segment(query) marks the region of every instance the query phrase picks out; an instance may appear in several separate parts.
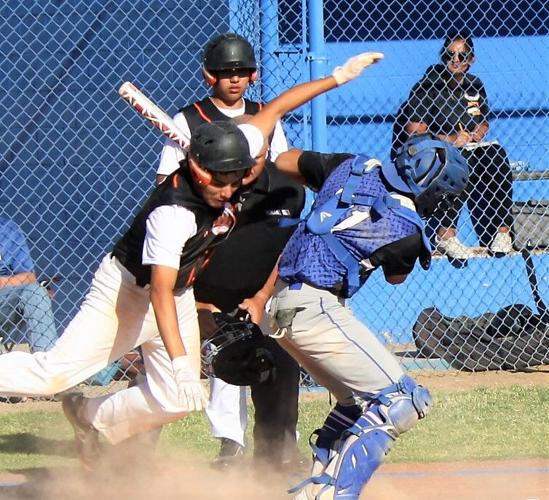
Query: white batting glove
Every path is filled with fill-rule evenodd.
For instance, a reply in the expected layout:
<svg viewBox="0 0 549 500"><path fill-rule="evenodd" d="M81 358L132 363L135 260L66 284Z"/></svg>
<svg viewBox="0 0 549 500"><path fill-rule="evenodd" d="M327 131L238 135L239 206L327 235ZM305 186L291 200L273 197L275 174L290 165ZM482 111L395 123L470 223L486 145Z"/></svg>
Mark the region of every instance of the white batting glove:
<svg viewBox="0 0 549 500"><path fill-rule="evenodd" d="M207 395L205 389L200 381L200 376L198 372L191 367L190 362L187 356L181 356L171 360L178 392L178 401L181 408L190 411L197 411L205 407L208 401Z"/></svg>
<svg viewBox="0 0 549 500"><path fill-rule="evenodd" d="M336 67L333 71L332 74L336 81L338 86L348 82L358 77L364 69L376 63L384 58L384 54L379 52L366 52L357 55L350 58L341 66Z"/></svg>

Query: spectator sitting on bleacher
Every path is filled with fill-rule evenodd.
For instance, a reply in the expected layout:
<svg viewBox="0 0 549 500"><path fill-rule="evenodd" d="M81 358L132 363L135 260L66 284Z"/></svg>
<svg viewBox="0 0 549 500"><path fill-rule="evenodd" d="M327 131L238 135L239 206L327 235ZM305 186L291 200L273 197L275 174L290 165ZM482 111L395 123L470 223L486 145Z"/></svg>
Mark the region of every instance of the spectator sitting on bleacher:
<svg viewBox="0 0 549 500"><path fill-rule="evenodd" d="M395 124L393 151L410 135L431 132L440 139L450 142L457 146L469 163L470 171L469 185L457 204L437 221L433 220L436 232L435 238L437 250L451 258L466 259L474 255L473 249L463 244L457 237L456 226L463 203L467 202L473 226L481 246L488 248L493 255L501 256L512 251L512 240L510 230L512 223L511 209L512 201L512 172L505 150L495 141L483 142L489 128L487 117L489 110L484 85L479 78L468 72L475 59L473 42L469 34L454 33L447 36L440 53L442 63L430 66L423 77L413 88L407 101L401 107Z"/></svg>
<svg viewBox="0 0 549 500"><path fill-rule="evenodd" d="M37 282L33 264L24 234L16 223L7 218L0 217L0 330L1 342L8 351L16 344L28 342L31 352L48 350L57 338L57 332L55 326L50 297L47 289Z"/></svg>

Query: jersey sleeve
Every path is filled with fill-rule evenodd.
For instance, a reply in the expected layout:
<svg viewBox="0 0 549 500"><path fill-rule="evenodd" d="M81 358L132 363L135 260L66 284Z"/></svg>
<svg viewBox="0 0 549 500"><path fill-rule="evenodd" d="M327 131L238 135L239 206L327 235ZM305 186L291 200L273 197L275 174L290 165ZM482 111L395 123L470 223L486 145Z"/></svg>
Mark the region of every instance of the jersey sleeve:
<svg viewBox="0 0 549 500"><path fill-rule="evenodd" d="M344 153L340 154L327 154L310 151L303 151L298 160L298 168L300 173L303 177L308 187L316 191L320 189L327 178L334 169L347 159L354 155Z"/></svg>
<svg viewBox="0 0 549 500"><path fill-rule="evenodd" d="M170 139L167 139L162 150L159 165L157 169L157 175L168 175L170 174L179 168L179 162L186 157L186 151L181 148L177 143ZM191 134L187 121L183 113L179 112L174 117L174 122L182 132L184 136L190 138Z"/></svg>
<svg viewBox="0 0 549 500"><path fill-rule="evenodd" d="M280 120L276 123L273 135L270 145L270 155L271 161L275 161L279 154L288 150L288 145L287 140Z"/></svg>
<svg viewBox="0 0 549 500"><path fill-rule="evenodd" d="M178 269L183 248L188 239L195 235L197 231L196 221L193 213L187 209L183 207L175 205L161 206L152 211L146 222L146 232L143 249L142 258L143 265L160 265Z"/></svg>
<svg viewBox="0 0 549 500"><path fill-rule="evenodd" d="M422 242L420 233L416 233L402 239L384 246L379 249L371 255L370 261L374 267L382 267L384 274L386 278L396 275L403 275L411 273L414 267L416 261L419 257L422 251Z"/></svg>

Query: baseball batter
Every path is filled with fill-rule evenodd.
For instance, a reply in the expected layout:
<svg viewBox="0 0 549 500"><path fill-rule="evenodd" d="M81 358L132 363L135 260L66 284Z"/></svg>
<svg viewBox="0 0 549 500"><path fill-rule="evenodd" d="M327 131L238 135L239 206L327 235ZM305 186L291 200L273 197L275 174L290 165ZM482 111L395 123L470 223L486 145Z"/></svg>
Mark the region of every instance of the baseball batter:
<svg viewBox="0 0 549 500"><path fill-rule="evenodd" d="M403 283L417 259L426 270L430 263L430 250L422 218L432 214L441 200L449 195L457 196L465 186L468 178L467 163L455 147L426 135L411 138L399 151L395 162L383 164L365 155L323 154L293 149L280 155L276 162L278 168L302 181L318 193L311 212L299 225L283 251L279 266L279 279L269 312L279 333L281 344L315 379L336 396L337 403L316 435L312 476L292 491L301 490L296 500L356 499L399 435L408 430L431 409L430 392L404 374L397 361L369 329L355 318L343 302L360 288L375 269L381 268L387 281L392 284Z"/></svg>
<svg viewBox="0 0 549 500"><path fill-rule="evenodd" d="M383 56L375 53L365 53L352 58L331 76L294 87L269 103L251 120L262 117L258 127L222 122L206 123L197 128L191 138L188 158L154 190L125 233L101 262L82 306L50 351L33 353L15 352L0 356L0 394L11 396L43 396L65 391L99 371L137 346L141 346L147 376L136 386L97 398L87 399L73 394L63 401L64 412L74 427L78 453L85 468L93 468L98 454L98 433L114 444L135 434L180 418L190 411L201 409L207 400L199 377L199 334L192 283L199 269L205 264L212 249L229 235L235 220L234 201L255 163L254 158L259 153L278 120L285 114L318 95L359 76L363 69Z"/></svg>

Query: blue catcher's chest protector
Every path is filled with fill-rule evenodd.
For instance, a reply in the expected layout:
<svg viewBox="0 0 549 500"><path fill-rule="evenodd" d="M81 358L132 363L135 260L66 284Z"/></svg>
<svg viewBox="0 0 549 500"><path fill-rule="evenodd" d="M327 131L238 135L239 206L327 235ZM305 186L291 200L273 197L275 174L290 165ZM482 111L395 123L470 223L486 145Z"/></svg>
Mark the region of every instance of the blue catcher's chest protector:
<svg viewBox="0 0 549 500"><path fill-rule="evenodd" d="M300 225L288 243L281 260L279 271L282 278L290 282L302 281L323 289L337 290L339 295L347 298L353 295L367 279L367 272L373 268L368 259L377 249L421 231L424 246L430 251L429 243L424 231L424 222L414 210L403 205L398 197L388 192L380 176L379 161L360 155L342 162L330 175L317 195L311 211Z"/></svg>

